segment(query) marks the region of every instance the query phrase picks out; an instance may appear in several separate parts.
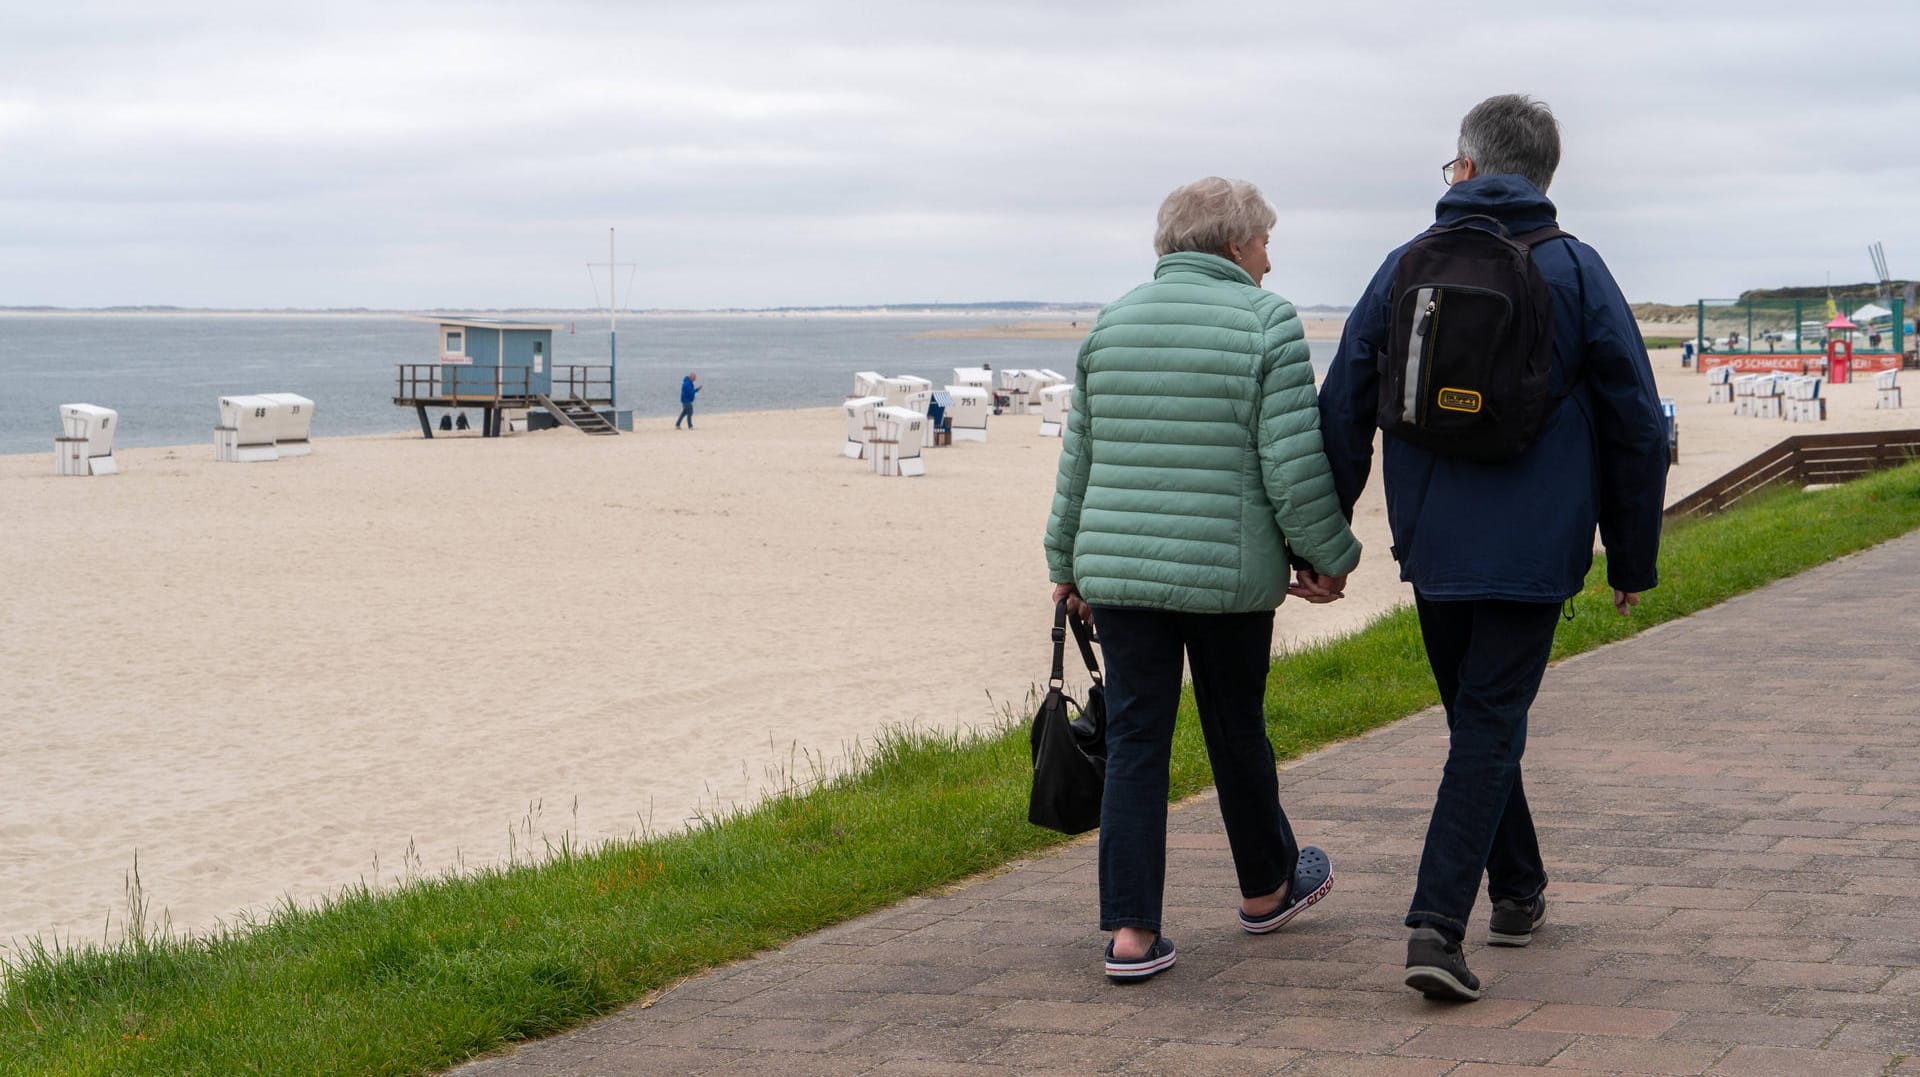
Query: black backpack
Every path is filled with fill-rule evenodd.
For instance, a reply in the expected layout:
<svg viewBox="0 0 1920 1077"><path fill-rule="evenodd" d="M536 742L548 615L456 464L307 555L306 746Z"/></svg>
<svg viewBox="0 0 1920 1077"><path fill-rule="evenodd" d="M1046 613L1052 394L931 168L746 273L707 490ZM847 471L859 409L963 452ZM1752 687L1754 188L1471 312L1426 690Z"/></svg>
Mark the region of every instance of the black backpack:
<svg viewBox="0 0 1920 1077"><path fill-rule="evenodd" d="M1547 240L1575 237L1553 226L1510 237L1501 221L1477 214L1448 225L1435 225L1409 244L1398 263L1391 292L1390 327L1385 348L1378 355L1380 386L1377 423L1386 433L1441 454L1488 462L1513 459L1531 445L1556 399L1550 384L1554 330L1553 295L1531 257L1531 247ZM1490 222L1497 231L1468 224L1475 221Z"/></svg>

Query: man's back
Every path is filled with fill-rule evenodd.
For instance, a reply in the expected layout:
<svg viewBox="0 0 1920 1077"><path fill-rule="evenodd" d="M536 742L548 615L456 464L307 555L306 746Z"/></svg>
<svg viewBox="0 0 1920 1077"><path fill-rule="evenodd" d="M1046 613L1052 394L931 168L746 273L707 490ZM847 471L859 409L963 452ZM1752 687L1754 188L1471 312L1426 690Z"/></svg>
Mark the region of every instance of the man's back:
<svg viewBox="0 0 1920 1077"><path fill-rule="evenodd" d="M1579 590L1589 567L1596 522L1608 544L1611 576L1638 591L1653 586L1666 457L1656 389L1632 315L1604 263L1592 248L1569 238L1539 243L1532 258L1552 291L1555 323L1552 389L1557 399L1532 446L1513 461L1489 464L1442 456L1389 436L1384 439L1383 472L1396 557L1404 578L1429 597L1561 601ZM1343 505L1351 506L1369 471L1380 383L1375 357L1387 341L1390 291L1403 246L1390 254L1352 314L1321 396L1323 436ZM1481 213L1499 219L1513 235L1557 224L1554 204L1519 175L1498 174L1456 183L1439 202L1437 218L1447 224Z"/></svg>

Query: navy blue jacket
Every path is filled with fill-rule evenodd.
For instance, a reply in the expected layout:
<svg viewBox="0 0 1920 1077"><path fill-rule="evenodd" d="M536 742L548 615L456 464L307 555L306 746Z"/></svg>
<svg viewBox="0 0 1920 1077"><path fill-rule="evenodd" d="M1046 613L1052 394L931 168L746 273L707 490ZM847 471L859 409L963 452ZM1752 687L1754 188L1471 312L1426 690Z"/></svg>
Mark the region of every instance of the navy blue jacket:
<svg viewBox="0 0 1920 1077"><path fill-rule="evenodd" d="M1578 593L1591 566L1596 524L1607 553L1610 586L1637 593L1654 587L1668 459L1664 423L1646 351L1629 306L1598 253L1578 240L1554 239L1534 247L1533 258L1552 291L1555 310L1553 391L1567 394L1554 405L1537 440L1518 459L1490 464L1439 455L1385 435L1382 470L1395 560L1418 594L1437 600L1496 599L1558 603ZM1387 343L1391 281L1405 245L1388 256L1352 312L1320 396L1322 437L1342 506L1349 515L1368 478L1375 435L1379 378L1375 356ZM1556 224L1556 207L1534 185L1517 175L1497 174L1455 183L1437 205L1437 220L1449 224L1470 213L1496 216L1513 235Z"/></svg>
<svg viewBox="0 0 1920 1077"><path fill-rule="evenodd" d="M680 392L680 400L683 405L693 403L700 387L694 384L692 377L684 377Z"/></svg>

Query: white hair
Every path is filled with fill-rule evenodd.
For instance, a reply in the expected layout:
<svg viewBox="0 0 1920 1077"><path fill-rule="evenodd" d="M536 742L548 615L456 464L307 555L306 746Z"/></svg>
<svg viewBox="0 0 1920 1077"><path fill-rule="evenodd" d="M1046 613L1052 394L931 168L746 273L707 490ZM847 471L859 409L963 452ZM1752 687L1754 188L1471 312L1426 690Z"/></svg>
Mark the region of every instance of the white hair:
<svg viewBox="0 0 1920 1077"><path fill-rule="evenodd" d="M1170 193L1160 207L1154 243L1158 256L1189 250L1226 256L1228 245L1244 243L1270 231L1278 214L1253 183L1211 176L1186 184Z"/></svg>

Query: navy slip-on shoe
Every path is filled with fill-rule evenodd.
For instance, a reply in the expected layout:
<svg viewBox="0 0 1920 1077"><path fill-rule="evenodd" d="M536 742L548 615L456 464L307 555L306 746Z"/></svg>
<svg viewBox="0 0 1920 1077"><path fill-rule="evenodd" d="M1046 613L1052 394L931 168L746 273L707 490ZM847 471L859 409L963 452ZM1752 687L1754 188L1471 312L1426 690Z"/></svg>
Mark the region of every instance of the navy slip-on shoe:
<svg viewBox="0 0 1920 1077"><path fill-rule="evenodd" d="M1165 935L1158 935L1146 953L1138 958L1124 959L1114 957L1112 940L1106 948L1104 972L1114 982L1132 982L1147 979L1173 966L1176 960L1175 947Z"/></svg>
<svg viewBox="0 0 1920 1077"><path fill-rule="evenodd" d="M1313 845L1300 850L1295 874L1286 898L1271 912L1254 917L1243 911L1238 912L1240 926L1249 934L1266 934L1279 929L1306 908L1318 902L1330 892L1333 882L1331 860L1324 851Z"/></svg>

